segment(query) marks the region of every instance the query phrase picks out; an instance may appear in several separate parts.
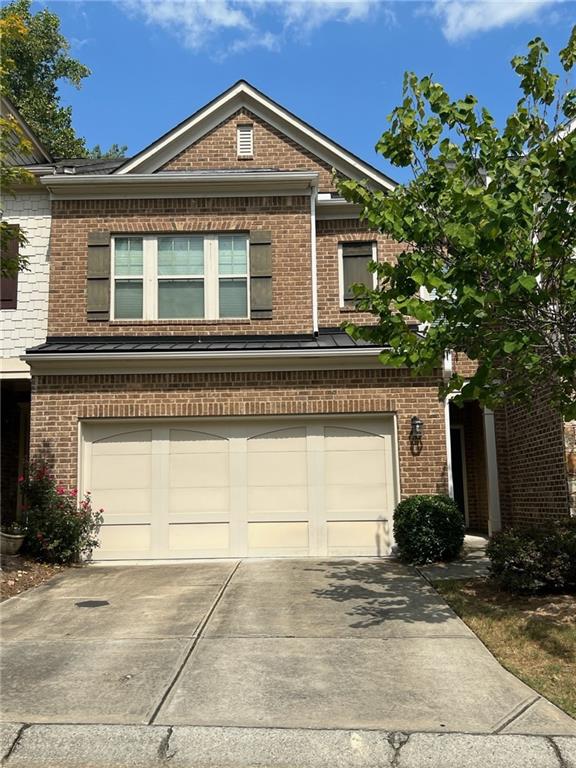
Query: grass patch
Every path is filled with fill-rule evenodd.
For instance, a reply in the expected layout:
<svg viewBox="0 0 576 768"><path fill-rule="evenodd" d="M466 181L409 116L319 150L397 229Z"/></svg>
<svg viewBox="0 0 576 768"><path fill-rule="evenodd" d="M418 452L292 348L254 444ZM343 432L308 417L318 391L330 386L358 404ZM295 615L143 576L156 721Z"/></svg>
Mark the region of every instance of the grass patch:
<svg viewBox="0 0 576 768"><path fill-rule="evenodd" d="M486 579L436 581L433 585L454 610L482 641L506 669L572 716L576 717L576 595L520 597L501 592Z"/></svg>

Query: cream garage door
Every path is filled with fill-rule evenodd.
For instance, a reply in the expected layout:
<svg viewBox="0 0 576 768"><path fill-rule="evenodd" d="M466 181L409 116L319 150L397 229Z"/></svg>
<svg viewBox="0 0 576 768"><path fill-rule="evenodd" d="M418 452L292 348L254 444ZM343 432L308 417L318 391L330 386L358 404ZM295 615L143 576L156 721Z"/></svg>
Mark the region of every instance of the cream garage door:
<svg viewBox="0 0 576 768"><path fill-rule="evenodd" d="M232 420L85 422L82 429L82 488L91 491L95 506L104 508L104 524L100 532L101 546L95 553L97 559L189 558L201 557L270 557L346 555L385 555L390 551L392 515L396 500L394 425L392 416L370 417L326 417L319 419Z"/></svg>

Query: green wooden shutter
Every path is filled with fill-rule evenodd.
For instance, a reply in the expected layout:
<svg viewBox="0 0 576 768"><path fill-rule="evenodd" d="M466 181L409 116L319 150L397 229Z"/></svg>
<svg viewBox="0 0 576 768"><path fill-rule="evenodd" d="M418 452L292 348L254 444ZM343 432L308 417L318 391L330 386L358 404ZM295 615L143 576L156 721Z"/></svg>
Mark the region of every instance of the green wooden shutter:
<svg viewBox="0 0 576 768"><path fill-rule="evenodd" d="M257 230L250 232L250 315L251 319L272 319L273 305L272 280L273 265L272 250L272 239L270 231Z"/></svg>
<svg viewBox="0 0 576 768"><path fill-rule="evenodd" d="M111 255L110 232L99 231L88 232L87 253L87 280L86 303L87 317L88 321L107 321L110 317L110 289Z"/></svg>

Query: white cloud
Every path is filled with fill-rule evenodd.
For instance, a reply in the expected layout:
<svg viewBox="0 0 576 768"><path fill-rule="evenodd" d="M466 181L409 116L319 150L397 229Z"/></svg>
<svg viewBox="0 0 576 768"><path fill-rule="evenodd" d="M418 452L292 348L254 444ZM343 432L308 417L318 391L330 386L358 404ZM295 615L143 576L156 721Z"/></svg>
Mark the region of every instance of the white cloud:
<svg viewBox="0 0 576 768"><path fill-rule="evenodd" d="M159 26L177 35L187 47L196 51L210 47L215 57L220 58L254 48L273 50L280 48L284 39L290 35L306 36L328 22L340 22L344 23L365 22L382 12L388 22L393 21L393 14L388 5L380 0L117 0L120 6L129 12L143 18L147 23Z"/></svg>
<svg viewBox="0 0 576 768"><path fill-rule="evenodd" d="M452 43L474 34L503 27L509 24L532 21L538 18L543 8L562 1L563 0L435 0L431 13L440 19L444 36Z"/></svg>

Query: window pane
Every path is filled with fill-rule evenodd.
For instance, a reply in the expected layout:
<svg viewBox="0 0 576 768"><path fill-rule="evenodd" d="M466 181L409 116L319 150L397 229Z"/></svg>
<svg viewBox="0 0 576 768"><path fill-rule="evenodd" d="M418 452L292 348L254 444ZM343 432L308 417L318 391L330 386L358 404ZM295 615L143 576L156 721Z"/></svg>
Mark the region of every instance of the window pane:
<svg viewBox="0 0 576 768"><path fill-rule="evenodd" d="M219 312L220 318L233 317L247 317L247 283L246 279L232 278L234 279L219 279Z"/></svg>
<svg viewBox="0 0 576 768"><path fill-rule="evenodd" d="M230 275L246 275L247 271L247 241L246 236L221 236L219 239L219 274Z"/></svg>
<svg viewBox="0 0 576 768"><path fill-rule="evenodd" d="M141 319L143 316L143 280L123 280L115 282L115 307L114 314L116 319Z"/></svg>
<svg viewBox="0 0 576 768"><path fill-rule="evenodd" d="M114 247L115 255L115 275L134 275L141 276L143 273L143 242L142 238L116 238Z"/></svg>
<svg viewBox="0 0 576 768"><path fill-rule="evenodd" d="M344 301L354 301L354 295L351 289L351 284L360 283L372 289L373 284L373 275L368 269L368 265L372 260L372 256L343 256L343 271Z"/></svg>
<svg viewBox="0 0 576 768"><path fill-rule="evenodd" d="M158 284L158 319L169 319L204 318L204 280L161 280Z"/></svg>
<svg viewBox="0 0 576 768"><path fill-rule="evenodd" d="M204 241L202 236L196 237L158 237L158 275L204 275Z"/></svg>

